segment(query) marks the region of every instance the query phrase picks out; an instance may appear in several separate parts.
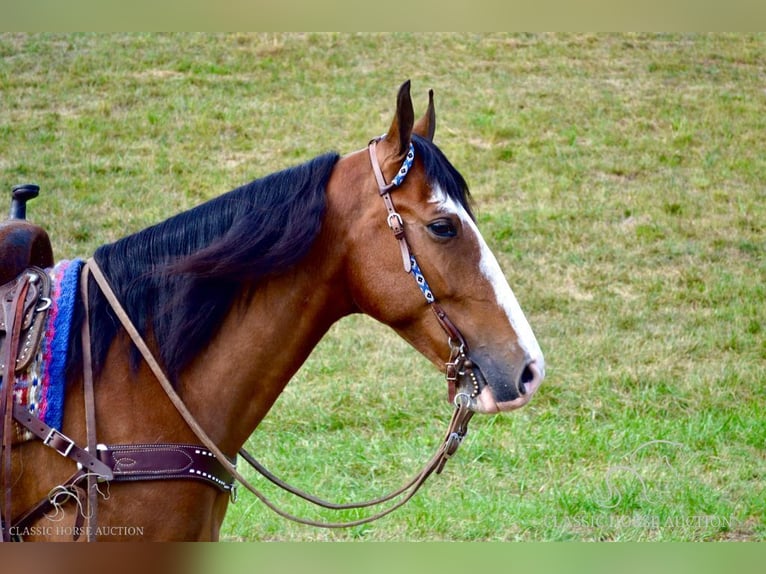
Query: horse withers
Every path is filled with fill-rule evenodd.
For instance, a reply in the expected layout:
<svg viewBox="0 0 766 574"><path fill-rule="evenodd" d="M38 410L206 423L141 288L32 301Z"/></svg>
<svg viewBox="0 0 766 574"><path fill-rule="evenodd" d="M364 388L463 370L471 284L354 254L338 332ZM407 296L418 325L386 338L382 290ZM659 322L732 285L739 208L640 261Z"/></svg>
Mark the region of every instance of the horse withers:
<svg viewBox="0 0 766 574"><path fill-rule="evenodd" d="M97 539L216 540L231 496L229 484L199 476L168 476L155 481L146 473L117 481L162 445L199 445L201 435L232 460L332 323L349 314L362 312L389 326L448 375L448 396L474 413L500 413L524 406L539 388L545 373L544 355L496 259L477 228L465 180L433 142L435 119L432 92L425 115L415 122L408 81L399 89L395 115L388 131L361 150L342 156L330 152L299 166L261 178L142 231L99 248L85 268L88 279L87 312L82 297L76 300L67 356L65 401L60 433L78 446L98 441L109 454L97 455L110 464L115 478L98 506ZM13 447L11 525L73 474L72 460L56 456L40 441L32 440ZM56 506L56 523L49 512L24 521L24 539L72 539L54 526L82 524L89 511L71 487ZM94 402L88 434L82 356L92 368ZM133 325L157 364L152 367L136 349L141 346L126 335L126 322ZM157 380L165 378L199 429L195 431ZM89 327L90 338L81 337L83 322ZM118 320L117 306L124 308L125 319ZM114 291L113 304L103 292Z"/></svg>

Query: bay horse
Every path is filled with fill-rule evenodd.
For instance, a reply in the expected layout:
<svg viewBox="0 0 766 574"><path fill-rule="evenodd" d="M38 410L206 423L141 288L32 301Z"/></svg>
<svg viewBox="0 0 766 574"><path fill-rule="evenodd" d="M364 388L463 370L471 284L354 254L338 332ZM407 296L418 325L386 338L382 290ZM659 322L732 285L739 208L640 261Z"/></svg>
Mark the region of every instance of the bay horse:
<svg viewBox="0 0 766 574"><path fill-rule="evenodd" d="M158 383L158 373L147 361L96 277L96 269L152 353L186 409L220 451L232 460L332 323L352 313L364 313L390 327L439 368L446 366L451 398L458 397L471 413L497 413L523 407L538 389L545 373L543 353L496 259L477 228L466 181L433 142L436 123L432 90L425 115L415 122L408 80L398 92L394 117L386 134L372 140L368 147L344 156L331 152L298 166L261 178L139 232L99 248L85 268L87 294L77 298L66 368L66 394L62 428L48 433L46 443L36 440L21 443L12 450L11 517L19 517L65 482L73 471L73 460L50 453L95 443L86 428L86 418L94 421L98 444L116 445L139 443L144 456L159 444L199 445L199 438ZM98 540L216 540L230 500L230 485L210 470L206 480L126 481L109 484L109 496L98 503ZM71 495L68 504L56 505L56 523L48 511L24 522L24 540L71 540L74 525L82 523L83 504ZM139 459L130 452L112 466L124 470ZM91 378L95 404L89 412L87 378ZM92 334L81 339L80 328Z"/></svg>

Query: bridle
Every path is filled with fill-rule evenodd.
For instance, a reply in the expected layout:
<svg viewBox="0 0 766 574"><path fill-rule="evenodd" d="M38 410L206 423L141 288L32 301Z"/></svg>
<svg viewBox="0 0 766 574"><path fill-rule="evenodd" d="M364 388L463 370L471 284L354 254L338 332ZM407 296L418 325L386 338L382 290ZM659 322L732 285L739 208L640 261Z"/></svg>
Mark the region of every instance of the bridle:
<svg viewBox="0 0 766 574"><path fill-rule="evenodd" d="M453 402L457 394L457 383L459 375L466 375L471 379L472 385L471 393L468 397L469 401L475 398L479 392L479 383L475 371L476 367L469 357L469 348L461 332L450 319L445 311L437 301L413 254L407 241L402 218L394 206L391 193L402 184L414 162L414 144L410 142L407 154L400 168L390 183L386 184L376 153L377 142L385 136L371 140L368 146L369 156L380 194L387 211L387 223L399 245L404 269L408 273L412 275L439 323L448 336L448 343L450 350L450 357L444 366L448 387L448 401Z"/></svg>
<svg viewBox="0 0 766 574"><path fill-rule="evenodd" d="M395 208L390 193L402 184L414 161L414 147L411 143L403 164L390 184L386 184L375 152L378 139L371 141L368 147L372 166L381 196L388 212L387 222L399 244L405 271L412 274L437 320L448 336L450 355L445 368L449 399L455 406L445 437L430 460L407 484L386 496L360 503L338 504L326 501L295 488L276 477L243 448L238 453L250 466L275 485L315 505L332 510L342 510L373 507L403 497L385 509L365 518L346 522L323 522L297 517L279 508L244 477L237 468L236 462L223 453L199 424L188 409L128 315L96 261L92 257L84 264L81 275L82 298L86 305L82 330L87 448L83 450L61 432L36 428L38 437L49 437L54 431L67 446L65 454L47 439L42 442L70 459L79 453L88 463L90 473L81 469L64 484L56 488L74 492L78 500L87 497L88 540L95 529L97 510L97 481L116 479L111 470L102 464L102 457L113 456L114 450L127 447L123 445L110 447L96 443L96 432L93 385L90 355L90 334L87 304L89 277L93 279L171 402L189 427L204 446L206 458L215 459L228 480L208 476L208 484L212 480L235 501L238 483L253 494L270 509L285 518L306 525L329 528L351 527L368 523L387 515L407 503L434 472L441 473L447 461L454 455L467 433L467 425L474 413L470 405L480 389L465 339L438 302L419 267L406 239L403 222ZM15 524L32 523L51 507L46 498L27 513ZM460 375L467 375L473 382L472 394L456 391ZM26 414L26 420L15 419L31 429L41 422ZM160 445L174 450L203 448L187 445ZM78 484L87 479L87 495ZM131 445L143 448L148 445Z"/></svg>

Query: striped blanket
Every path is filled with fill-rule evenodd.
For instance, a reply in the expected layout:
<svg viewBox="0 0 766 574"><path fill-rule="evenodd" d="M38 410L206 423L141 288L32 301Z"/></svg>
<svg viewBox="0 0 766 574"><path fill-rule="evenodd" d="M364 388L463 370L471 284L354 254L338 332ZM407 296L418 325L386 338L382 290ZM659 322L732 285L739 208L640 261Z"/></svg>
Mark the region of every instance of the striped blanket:
<svg viewBox="0 0 766 574"><path fill-rule="evenodd" d="M61 430L63 415L65 384L65 372L73 313L78 296L79 278L83 261L79 259L60 261L54 268L46 270L51 279L51 294L52 304L47 318L43 340L35 358L26 372L17 376L14 387L14 400L51 427ZM32 434L17 425L17 443L33 438Z"/></svg>

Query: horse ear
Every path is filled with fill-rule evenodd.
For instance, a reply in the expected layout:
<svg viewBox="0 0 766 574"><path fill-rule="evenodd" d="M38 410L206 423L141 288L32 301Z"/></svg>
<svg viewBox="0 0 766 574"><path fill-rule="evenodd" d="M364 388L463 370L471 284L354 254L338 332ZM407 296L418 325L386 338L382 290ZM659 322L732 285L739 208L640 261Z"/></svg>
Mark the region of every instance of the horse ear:
<svg viewBox="0 0 766 574"><path fill-rule="evenodd" d="M435 107L434 106L433 90L429 89L429 101L427 110L425 114L414 126L413 133L425 138L430 141L433 141L436 125Z"/></svg>
<svg viewBox="0 0 766 574"><path fill-rule="evenodd" d="M386 137L386 140L398 145L397 156L404 156L408 152L414 121L414 114L410 91L411 82L408 80L400 87L397 98L397 107L396 114Z"/></svg>

